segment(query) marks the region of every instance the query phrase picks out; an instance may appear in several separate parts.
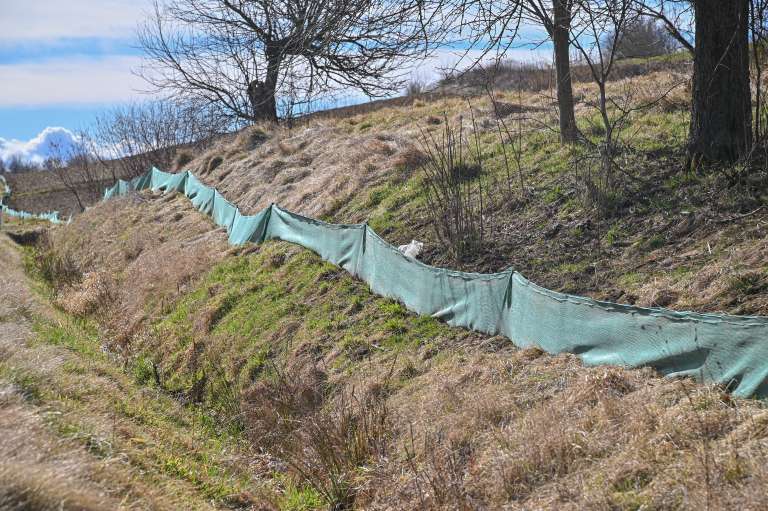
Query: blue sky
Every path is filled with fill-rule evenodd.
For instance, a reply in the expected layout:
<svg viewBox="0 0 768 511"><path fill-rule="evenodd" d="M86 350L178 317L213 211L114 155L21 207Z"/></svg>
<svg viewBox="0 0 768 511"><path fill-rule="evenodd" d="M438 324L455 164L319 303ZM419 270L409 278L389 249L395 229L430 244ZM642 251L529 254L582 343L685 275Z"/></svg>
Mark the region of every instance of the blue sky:
<svg viewBox="0 0 768 511"><path fill-rule="evenodd" d="M10 154L33 155L41 134L49 127L61 127L73 131L88 125L99 111L109 106L146 97L142 92L147 86L133 72L141 63L141 53L136 47L135 30L152 6L149 0L0 0L0 157L7 160ZM446 51L414 71L414 76L428 81L434 77L436 67L450 65L457 59L451 52ZM536 53L523 49L514 50L512 56L522 60L539 59L549 51L541 47Z"/></svg>
<svg viewBox="0 0 768 511"><path fill-rule="evenodd" d="M49 127L64 127L73 131L90 123L96 113L107 106L137 98L143 83L130 71L140 63L140 54L136 47L134 35L135 28L150 6L149 0L0 0L0 158L12 148L23 155L35 149L24 146Z"/></svg>

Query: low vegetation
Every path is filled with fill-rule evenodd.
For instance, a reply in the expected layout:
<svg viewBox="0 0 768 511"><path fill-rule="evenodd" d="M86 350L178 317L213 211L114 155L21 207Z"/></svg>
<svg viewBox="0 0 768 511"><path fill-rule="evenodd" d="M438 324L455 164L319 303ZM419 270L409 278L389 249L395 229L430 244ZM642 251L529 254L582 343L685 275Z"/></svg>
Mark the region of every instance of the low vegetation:
<svg viewBox="0 0 768 511"><path fill-rule="evenodd" d="M13 385L25 406L54 411L47 434L70 441L89 456L111 461L127 475L104 476L115 486L110 496L130 502L137 493L172 508L335 509L646 509L759 508L766 492L766 411L763 402L731 398L723 389L661 378L649 370L583 367L576 355L548 356L536 348L517 350L508 339L479 335L409 313L401 304L373 295L364 284L304 249L282 242L236 247L183 197L145 191L99 204L39 240L28 253L28 273L38 280L40 295L58 306L53 317L32 316L37 328L26 350L0 352L0 379ZM680 173L689 118L681 72L667 70L606 84L612 95L643 102L671 89L662 100L627 117L615 139L620 169L598 208L582 178L605 125L590 101L596 88L577 83L577 120L587 142L565 147L549 126L555 115L547 98L536 92L502 90L471 98L411 98L408 106L393 106L343 117L315 119L295 128L256 126L212 145L184 164L249 213L276 201L298 212L336 222L366 222L394 244L425 241L424 262L486 273L513 266L534 281L554 289L643 305L765 314L766 238L761 173L736 181L726 172ZM441 136L449 126L462 128L472 172L448 175L506 198L484 202L484 243L456 257L436 230L424 166L442 149L417 142ZM65 361L53 370L39 363L41 351ZM59 485L39 493L62 495Z"/></svg>

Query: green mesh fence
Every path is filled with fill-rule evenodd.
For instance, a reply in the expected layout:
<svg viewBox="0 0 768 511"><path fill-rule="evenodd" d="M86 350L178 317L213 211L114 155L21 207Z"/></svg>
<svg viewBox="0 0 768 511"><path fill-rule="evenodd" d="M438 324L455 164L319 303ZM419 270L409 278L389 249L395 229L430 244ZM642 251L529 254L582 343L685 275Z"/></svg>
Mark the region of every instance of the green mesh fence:
<svg viewBox="0 0 768 511"><path fill-rule="evenodd" d="M17 211L7 206L6 203L11 194L11 189L8 185L4 177L5 176L0 176L0 202L0 214L6 215L10 217L18 218L24 220L41 220L48 221L55 224L59 224L63 223L59 218L58 212L34 213L23 211Z"/></svg>
<svg viewBox="0 0 768 511"><path fill-rule="evenodd" d="M633 367L650 366L669 376L692 376L702 381L722 384L739 396L768 396L768 318L676 312L659 308L643 308L600 301L555 292L539 287L512 270L494 274L467 273L432 267L407 257L381 238L367 224L335 225L304 217L273 205L253 216L244 215L214 189L206 186L190 173L172 174L153 169L149 173L131 181L121 181L104 193L108 198L147 188L184 193L198 210L212 217L216 224L226 229L232 244L278 239L302 245L365 281L375 293L398 300L415 313L439 318L456 327L463 327L493 335L504 335L520 347L536 345L550 353L574 353L588 365L611 364Z"/></svg>

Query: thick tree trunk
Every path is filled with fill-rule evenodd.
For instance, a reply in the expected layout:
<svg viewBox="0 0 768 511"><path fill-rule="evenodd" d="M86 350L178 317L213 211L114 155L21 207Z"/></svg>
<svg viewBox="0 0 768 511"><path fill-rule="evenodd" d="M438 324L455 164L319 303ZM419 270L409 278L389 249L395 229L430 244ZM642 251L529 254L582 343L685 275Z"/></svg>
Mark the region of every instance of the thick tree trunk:
<svg viewBox="0 0 768 511"><path fill-rule="evenodd" d="M557 96L559 111L560 130L561 142L570 143L577 141L578 135L575 118L570 65L570 47L569 36L571 20L571 13L567 0L553 0L553 23L551 36L553 41L557 84Z"/></svg>
<svg viewBox="0 0 768 511"><path fill-rule="evenodd" d="M248 86L248 95L252 108L254 121L262 121L277 122L278 118L276 100L276 90L278 85L280 61L276 58L271 58L268 62L266 76L264 82L254 81Z"/></svg>
<svg viewBox="0 0 768 511"><path fill-rule="evenodd" d="M748 0L696 0L694 4L696 37L693 80L688 167L693 171L702 163L733 163L748 153L752 143L752 121L749 64L748 19Z"/></svg>

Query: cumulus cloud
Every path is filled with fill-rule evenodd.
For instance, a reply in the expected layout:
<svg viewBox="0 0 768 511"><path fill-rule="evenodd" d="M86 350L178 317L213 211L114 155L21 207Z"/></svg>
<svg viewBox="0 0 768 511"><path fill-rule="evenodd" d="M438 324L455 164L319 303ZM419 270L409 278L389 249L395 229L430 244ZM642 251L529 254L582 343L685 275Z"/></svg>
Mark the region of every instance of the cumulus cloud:
<svg viewBox="0 0 768 511"><path fill-rule="evenodd" d="M77 145L79 140L78 136L68 129L60 127L47 127L37 136L27 141L0 138L0 160L7 164L14 158L18 158L25 162L40 165L49 157L55 154L57 150L62 154L66 154Z"/></svg>

